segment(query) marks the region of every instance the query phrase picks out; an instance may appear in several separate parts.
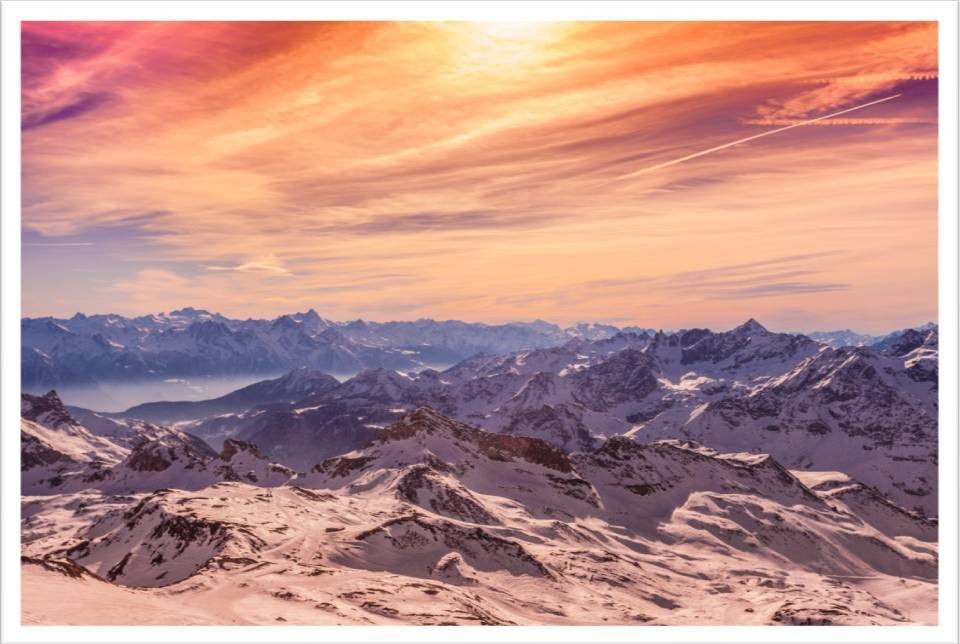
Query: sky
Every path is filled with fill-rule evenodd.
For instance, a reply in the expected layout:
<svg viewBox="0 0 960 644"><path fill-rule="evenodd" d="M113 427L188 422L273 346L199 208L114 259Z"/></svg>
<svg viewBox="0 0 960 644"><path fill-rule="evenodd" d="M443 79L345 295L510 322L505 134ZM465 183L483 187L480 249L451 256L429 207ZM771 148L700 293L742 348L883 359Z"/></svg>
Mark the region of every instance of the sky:
<svg viewBox="0 0 960 644"><path fill-rule="evenodd" d="M429 318L491 322L542 319L564 324L585 321L660 328L729 328L752 316L777 331L849 328L875 334L937 318L937 32L935 23L845 22L308 23L194 22L25 22L22 28L22 315L137 314L194 306L236 317L266 317L313 308L326 318L379 320Z"/></svg>

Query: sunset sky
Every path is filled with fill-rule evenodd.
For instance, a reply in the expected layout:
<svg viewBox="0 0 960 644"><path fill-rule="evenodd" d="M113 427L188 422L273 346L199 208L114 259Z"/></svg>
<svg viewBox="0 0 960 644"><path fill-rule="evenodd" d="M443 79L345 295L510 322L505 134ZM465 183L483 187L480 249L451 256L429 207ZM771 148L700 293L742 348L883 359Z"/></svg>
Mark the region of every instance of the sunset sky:
<svg viewBox="0 0 960 644"><path fill-rule="evenodd" d="M937 35L935 23L655 23L74 23L32 22L22 29L23 315L140 314L196 306L238 317L265 317L313 308L329 319L417 319L595 321L663 328L732 326L752 316L777 331L850 328L875 333L937 319ZM875 104L724 148L728 143L879 100Z"/></svg>

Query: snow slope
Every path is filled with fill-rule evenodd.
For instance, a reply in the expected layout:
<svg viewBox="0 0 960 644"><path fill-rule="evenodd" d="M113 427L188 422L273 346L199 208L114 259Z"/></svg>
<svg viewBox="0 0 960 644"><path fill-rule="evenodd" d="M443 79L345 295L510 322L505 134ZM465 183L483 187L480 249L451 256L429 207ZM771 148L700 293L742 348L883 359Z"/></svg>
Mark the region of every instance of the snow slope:
<svg viewBox="0 0 960 644"><path fill-rule="evenodd" d="M118 494L98 489L23 498L24 618L35 623L123 623L148 610L164 623L437 624L875 624L928 623L936 617L937 537L932 523L894 506L875 491L837 473L793 474L767 455L718 452L693 443L673 440L642 444L619 436L595 450L571 455L540 439L485 432L423 407L400 418L363 449L329 459L277 486L273 481L222 480L199 489L168 489ZM97 608L86 613L74 598L54 614L46 597L69 596L71 589L113 602L113 612ZM220 459L231 461L250 446L234 445Z"/></svg>

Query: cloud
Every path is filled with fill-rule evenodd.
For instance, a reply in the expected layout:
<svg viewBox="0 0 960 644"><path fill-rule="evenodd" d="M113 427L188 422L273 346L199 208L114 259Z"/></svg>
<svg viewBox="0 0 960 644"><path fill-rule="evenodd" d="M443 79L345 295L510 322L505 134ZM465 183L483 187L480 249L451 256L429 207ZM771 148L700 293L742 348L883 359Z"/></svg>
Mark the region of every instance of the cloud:
<svg viewBox="0 0 960 644"><path fill-rule="evenodd" d="M813 294L850 289L851 284L841 283L819 282L769 282L735 288L719 289L714 289L706 296L721 299L732 299L736 300L763 297L778 297L787 295Z"/></svg>
<svg viewBox="0 0 960 644"><path fill-rule="evenodd" d="M23 246L27 247L50 248L79 247L85 247L94 246L94 242L23 242Z"/></svg>
<svg viewBox="0 0 960 644"><path fill-rule="evenodd" d="M175 297L247 315L306 305L340 318L407 313L494 321L529 316L568 321L616 317L669 327L672 304L687 323L719 324L741 304L758 317L791 296L801 298L823 320L849 315L854 302L877 311L884 328L893 311L935 303L937 52L935 23L726 23L720 31L711 23L554 23L501 35L467 23L61 23L25 23L23 30L22 226L40 242L91 241L99 252L98 276L128 289L101 291L51 283L42 271L69 271L77 257L44 257L25 268L24 285L81 310L156 307L136 289L169 288ZM700 289L689 272L841 248L843 255L750 271ZM631 291L583 284L667 278ZM894 94L901 96L861 112L810 122ZM788 127L811 124L756 138L757 126ZM44 297L30 297L29 310L42 313Z"/></svg>
<svg viewBox="0 0 960 644"><path fill-rule="evenodd" d="M110 103L115 98L110 92L98 92L88 93L84 92L78 95L68 104L51 108L49 111L24 115L21 121L21 130L28 130L59 121L78 117Z"/></svg>
<svg viewBox="0 0 960 644"><path fill-rule="evenodd" d="M266 263L254 262L249 262L240 265L232 266L217 266L209 265L204 268L210 271L226 271L249 272L265 272L286 275L292 275L289 271L279 266Z"/></svg>

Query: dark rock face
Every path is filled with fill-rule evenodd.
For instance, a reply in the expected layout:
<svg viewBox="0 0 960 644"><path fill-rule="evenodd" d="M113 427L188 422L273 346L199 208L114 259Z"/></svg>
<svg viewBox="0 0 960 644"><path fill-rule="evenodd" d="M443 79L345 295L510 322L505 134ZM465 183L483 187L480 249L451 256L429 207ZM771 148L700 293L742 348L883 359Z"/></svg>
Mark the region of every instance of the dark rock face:
<svg viewBox="0 0 960 644"><path fill-rule="evenodd" d="M42 396L37 396L25 393L21 393L21 417L34 422L42 421L41 425L54 426L61 424L76 424L54 389Z"/></svg>
<svg viewBox="0 0 960 644"><path fill-rule="evenodd" d="M175 583L192 575L205 566L232 540L246 550L253 545L242 540L243 528L226 522L208 519L183 510L170 499L171 490L162 489L142 498L139 502L121 514L108 514L90 528L85 539L63 553L72 561L83 566L90 566L104 575L106 579L120 585L156 587ZM115 543L130 533L138 533L137 547L125 551L116 549Z"/></svg>
<svg viewBox="0 0 960 644"><path fill-rule="evenodd" d="M568 405L544 405L539 408L523 410L513 415L509 424L502 430L505 434L522 435L547 441L562 448L565 452L588 451L597 445L598 441L584 424L580 416Z"/></svg>
<svg viewBox="0 0 960 644"><path fill-rule="evenodd" d="M486 432L451 420L428 408L420 408L380 434L379 441L384 442L409 438L418 434L445 433L458 440L470 443L476 447L486 456L494 460L507 460L520 459L562 472L570 472L572 468L569 459L561 450L539 439Z"/></svg>
<svg viewBox="0 0 960 644"><path fill-rule="evenodd" d="M21 564L35 565L49 571L58 573L68 577L79 579L86 577L103 580L82 566L68 559L61 559L54 557L33 557L21 555Z"/></svg>
<svg viewBox="0 0 960 644"><path fill-rule="evenodd" d="M535 557L518 543L492 534L482 527L466 528L450 522L413 515L391 519L372 529L356 535L357 541L369 541L373 539L382 539L398 550L402 551L414 549L420 551L440 548L459 553L468 564L484 570L505 569L515 575L527 575L553 579L554 575Z"/></svg>
<svg viewBox="0 0 960 644"><path fill-rule="evenodd" d="M253 443L231 439L227 439L224 443L220 456L221 460L225 461L229 461L237 454L241 452L246 452L251 454L256 458L266 461L266 458Z"/></svg>
<svg viewBox="0 0 960 644"><path fill-rule="evenodd" d="M37 438L21 432L21 471L26 471L38 467L49 465L61 464L66 465L74 464L73 459L44 443Z"/></svg>
<svg viewBox="0 0 960 644"><path fill-rule="evenodd" d="M496 524L500 523L469 491L456 483L445 479L428 464L414 465L398 481L396 490L399 498L423 507L443 516L473 523L484 524Z"/></svg>
<svg viewBox="0 0 960 644"><path fill-rule="evenodd" d="M682 348L682 364L691 365L698 363L716 363L735 358L734 363L738 366L752 362L778 358L790 358L802 352L811 350L817 344L805 336L774 333L770 332L755 320L751 319L742 325L728 332L716 333L701 329L685 332L679 335L679 341Z"/></svg>
<svg viewBox="0 0 960 644"><path fill-rule="evenodd" d="M633 400L640 400L655 391L658 385L652 360L646 352L635 349L627 349L617 353L603 362L570 376L576 388L575 399L589 409L603 411L620 403Z"/></svg>
<svg viewBox="0 0 960 644"><path fill-rule="evenodd" d="M175 462L182 462L185 469L192 469L201 467L215 458L216 454L206 446L202 444L202 449L196 449L191 441L184 441L144 440L133 449L121 465L126 467L136 472L158 472L166 470Z"/></svg>
<svg viewBox="0 0 960 644"><path fill-rule="evenodd" d="M879 343L878 346L885 354L896 357L902 357L919 348L938 349L938 328L928 329L907 329L884 342Z"/></svg>
<svg viewBox="0 0 960 644"><path fill-rule="evenodd" d="M355 458L343 456L326 460L314 467L312 471L327 474L335 478L340 478L348 476L353 473L362 470L370 463L375 460L373 457L357 457Z"/></svg>
<svg viewBox="0 0 960 644"><path fill-rule="evenodd" d="M142 472L157 472L167 470L177 458L174 451L157 443L145 443L132 451L125 463L132 470Z"/></svg>

